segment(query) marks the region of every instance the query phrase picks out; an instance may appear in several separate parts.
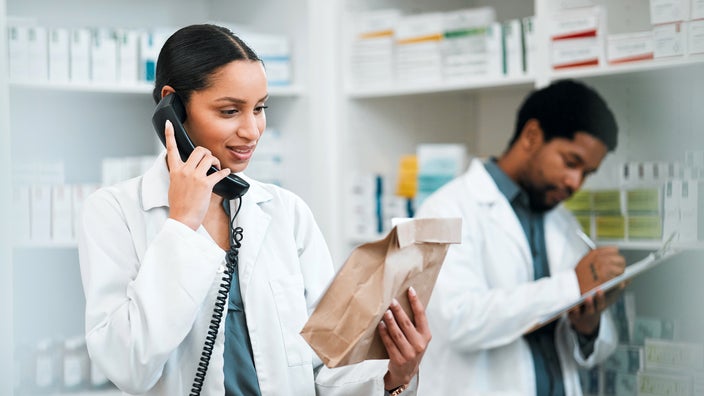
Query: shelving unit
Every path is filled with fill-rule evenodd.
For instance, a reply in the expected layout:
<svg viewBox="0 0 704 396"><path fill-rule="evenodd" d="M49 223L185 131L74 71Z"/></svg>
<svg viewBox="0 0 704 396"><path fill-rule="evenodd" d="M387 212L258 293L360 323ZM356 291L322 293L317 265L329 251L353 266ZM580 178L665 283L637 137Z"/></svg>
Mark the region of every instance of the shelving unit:
<svg viewBox="0 0 704 396"><path fill-rule="evenodd" d="M548 66L549 45L544 27L561 0L436 1L410 0L296 0L265 0L254 5L218 0L195 2L176 0L104 2L88 6L79 0L64 1L60 6L48 0L0 0L0 50L6 51L4 36L7 14L35 18L46 26L106 26L135 28L184 25L213 20L252 26L267 32L285 34L292 38L295 84L289 87L270 86L269 125L281 128L287 153L286 186L308 202L329 244L335 263L341 266L352 247L366 241L348 238L345 183L354 172L373 172L394 176L401 155L413 153L419 143L463 143L474 157L501 154L512 133L515 111L530 90L561 78L576 78L591 84L604 95L616 113L621 132L619 147L603 164L601 171L584 187L615 184L614 168L620 160L679 159L687 147L703 147L704 103L704 77L704 56L659 59L628 64L555 71ZM535 15L537 63L534 75L523 77L356 89L345 85L344 30L351 12L396 7L408 13L451 10L488 5L496 8L498 21ZM12 160L64 160L67 183L99 182L101 159L105 157L152 154L160 150L149 123L152 108L151 85L9 83L4 63L0 68L0 166L4 180L9 179ZM80 287L75 242L8 245L0 260L15 263L1 266L0 278L2 294L14 289L14 339L51 332L52 324L42 322L35 308L51 296L19 288L40 273L47 285L72 291L71 307L61 304L72 332L83 332ZM659 267L631 284L646 314L691 318L683 324L684 334L700 337L704 329L704 319L696 315L697 301L704 300L703 289L686 290L678 286L704 277L701 242L676 246L692 251L668 272ZM608 28L613 32L635 31L646 26L648 0L595 1L612 11ZM615 241L632 258L660 246L660 241ZM0 189L0 205L7 211L10 192ZM11 298L0 298L3 310L12 311ZM639 11L624 19L624 9Z"/></svg>
<svg viewBox="0 0 704 396"><path fill-rule="evenodd" d="M123 84L93 83L65 83L43 82L11 82L9 86L13 89L20 89L50 91L78 92L91 93L116 94L122 93L129 94L136 94L151 95L153 88L153 83ZM304 94L303 87L296 85L278 86L274 85L269 87L269 95L274 98L283 97L297 97Z"/></svg>
<svg viewBox="0 0 704 396"><path fill-rule="evenodd" d="M61 4L45 0L0 0L0 49L7 54L6 37L7 16L29 18L46 27L107 27L137 29L150 29L156 27L179 27L194 23L214 22L261 32L286 35L291 39L293 85L269 85L268 126L280 130L286 166L283 170L287 187L306 199L315 212L323 212L327 201L316 193L324 188L326 181L310 175L323 168L315 164L315 143L327 132L317 127L311 107L318 103L310 98L306 82L315 71L307 67L309 48L309 14L313 11L308 1L263 0L255 6L221 0L199 2L158 0L148 3L132 0L115 3L105 2L88 5L78 0L70 0ZM3 58L0 80L0 118L3 165L9 165L11 156L14 161L59 161L63 163L66 184L100 183L102 158L153 155L163 150L152 129L151 115L154 105L151 95L153 83L128 84L23 82L8 81L5 58ZM7 261L2 260L2 281L9 285L1 288L11 298L2 298L3 317L12 317L9 334L0 338L9 341L8 350L21 345L33 345L41 339L60 339L84 333L84 303L75 241L60 242L22 242L7 246ZM122 393L111 390L55 394L65 396L112 396ZM8 394L12 393L12 371L0 370L9 374L1 383L8 386ZM11 207L9 183L6 200L1 201L3 209ZM3 174L10 176L13 166L3 166ZM2 353L3 358L8 355L8 368L12 365L11 354ZM2 238L4 243L15 238Z"/></svg>
<svg viewBox="0 0 704 396"><path fill-rule="evenodd" d="M414 153L418 143L465 143L471 156L483 157L501 154L512 135L515 113L526 94L532 89L546 86L552 81L568 78L584 81L602 94L616 115L620 131L618 149L606 157L599 171L585 183L585 188L620 188L619 167L620 162L653 160L668 161L683 160L685 150L704 150L704 135L701 127L704 123L704 56L700 55L656 59L616 65L577 68L555 71L549 66L550 48L547 28L550 18L561 5L574 2L561 0L456 2L447 0L423 4L418 1L369 0L364 2L345 1L340 18L341 23L347 19L349 12L397 8L405 14L450 10L489 5L495 7L498 21L535 14L536 56L538 61L533 75L516 80L469 81L455 84L442 82L431 85L376 87L361 89L346 88L341 94L339 135L341 160L347 166L339 172L339 180L345 180L356 172L395 175L401 155ZM704 316L698 306L704 298L700 280L704 278L704 242L674 243L673 248L684 253L639 276L627 288L635 297L637 315L676 321L677 340L704 343ZM650 28L648 0L592 1L607 8L607 32L612 33L636 32ZM617 245L630 264L663 245L661 240L602 240L597 245ZM340 216L338 225L342 239L336 247L337 251L348 252L355 246L368 241L349 236L346 225L351 220Z"/></svg>

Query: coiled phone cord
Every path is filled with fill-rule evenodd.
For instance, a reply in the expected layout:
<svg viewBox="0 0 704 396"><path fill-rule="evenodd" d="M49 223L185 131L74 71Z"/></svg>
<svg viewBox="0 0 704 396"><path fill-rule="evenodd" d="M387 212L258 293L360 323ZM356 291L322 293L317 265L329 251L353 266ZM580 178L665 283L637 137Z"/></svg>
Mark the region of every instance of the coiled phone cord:
<svg viewBox="0 0 704 396"><path fill-rule="evenodd" d="M238 269L238 258L239 250L243 236L243 231L242 227L234 227L234 221L240 209L242 198L240 197L235 215L230 218L230 248L227 252L225 257L226 261L226 267L223 277L219 286L218 294L216 298L215 306L204 346L199 361L191 391L190 396L199 396L203 386L209 363L214 347L219 327L226 307L230 289L232 284L233 275Z"/></svg>

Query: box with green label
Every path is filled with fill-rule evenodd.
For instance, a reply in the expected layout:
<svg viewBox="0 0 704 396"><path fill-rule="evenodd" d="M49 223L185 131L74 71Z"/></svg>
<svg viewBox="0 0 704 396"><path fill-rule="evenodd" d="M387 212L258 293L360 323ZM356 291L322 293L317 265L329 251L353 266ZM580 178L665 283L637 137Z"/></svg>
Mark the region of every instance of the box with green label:
<svg viewBox="0 0 704 396"><path fill-rule="evenodd" d="M569 199L564 201L564 207L574 213L580 213L591 212L592 208L592 192L588 190L580 190L575 193Z"/></svg>
<svg viewBox="0 0 704 396"><path fill-rule="evenodd" d="M643 214L643 213L656 214L661 213L662 205L662 195L661 188L645 188L641 189L635 189L626 191L626 208L628 213Z"/></svg>
<svg viewBox="0 0 704 396"><path fill-rule="evenodd" d="M604 214L618 214L622 213L621 200L621 190L597 190L592 192L593 209L595 213Z"/></svg>
<svg viewBox="0 0 704 396"><path fill-rule="evenodd" d="M595 233L597 239L625 239L625 234L626 224L625 217L620 215L599 215L595 217Z"/></svg>
<svg viewBox="0 0 704 396"><path fill-rule="evenodd" d="M662 239L662 218L658 215L629 215L627 225L628 223L628 233L629 239Z"/></svg>

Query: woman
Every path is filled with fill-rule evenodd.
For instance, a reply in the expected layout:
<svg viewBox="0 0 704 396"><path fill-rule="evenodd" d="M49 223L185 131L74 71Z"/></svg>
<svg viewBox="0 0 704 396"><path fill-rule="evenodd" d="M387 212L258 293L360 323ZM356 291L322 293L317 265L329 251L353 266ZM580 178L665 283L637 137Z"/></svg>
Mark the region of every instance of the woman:
<svg viewBox="0 0 704 396"><path fill-rule="evenodd" d="M79 233L79 250L86 303L86 337L91 358L122 391L132 394L161 395L183 395L202 387L202 395L282 395L345 394L368 395L399 394L410 384L414 389L419 362L431 337L422 306L411 289L408 294L415 314L415 326L395 302L378 327L391 358L328 371L298 333L332 277L333 267L325 241L305 202L287 190L239 175L251 185L243 198L227 201L212 192L213 186L229 174L244 171L266 126L267 86L264 67L255 53L228 29L212 25L194 25L179 30L166 41L158 58L154 101L175 93L183 102L187 115L184 126L197 147L184 163L175 144L173 125L165 123L166 150L143 176L98 191L85 201ZM228 250L238 251L239 257L222 322L214 325L215 338L210 353L203 351L224 275L229 273L225 257ZM201 358L206 362L200 369L202 384L195 378ZM206 175L211 165L221 170Z"/></svg>

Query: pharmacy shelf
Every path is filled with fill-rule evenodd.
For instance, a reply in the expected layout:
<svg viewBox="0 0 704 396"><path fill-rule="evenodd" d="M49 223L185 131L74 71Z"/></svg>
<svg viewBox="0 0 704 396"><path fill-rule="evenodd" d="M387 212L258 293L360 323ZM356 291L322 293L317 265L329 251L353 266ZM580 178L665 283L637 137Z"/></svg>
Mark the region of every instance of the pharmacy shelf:
<svg viewBox="0 0 704 396"><path fill-rule="evenodd" d="M489 79L477 77L460 80L442 81L432 83L397 85L399 86L385 86L381 85L355 88L349 88L346 93L350 98L361 99L366 98L393 97L425 94L480 90L490 90L508 87L531 86L535 84L535 79L530 76L522 76L520 77L506 77L495 79Z"/></svg>
<svg viewBox="0 0 704 396"><path fill-rule="evenodd" d="M105 83L80 83L70 82L62 83L52 82L10 81L10 87L13 88L62 91L73 92L117 93L132 94L151 94L154 87L153 83L144 82L129 84ZM268 87L270 96L275 97L292 97L301 96L304 91L301 86L297 85L280 86L276 85L271 85Z"/></svg>
<svg viewBox="0 0 704 396"><path fill-rule="evenodd" d="M612 65L568 69L550 72L549 75L550 80L556 80L566 78L584 78L617 75L641 72L663 70L698 65L704 66L704 54L674 58L664 58Z"/></svg>
<svg viewBox="0 0 704 396"><path fill-rule="evenodd" d="M595 240L596 244L599 246L616 246L620 249L625 250L658 250L664 242L660 240ZM672 248L679 251L696 250L704 250L704 242L686 242L678 243L676 242L672 244Z"/></svg>
<svg viewBox="0 0 704 396"><path fill-rule="evenodd" d="M105 390L87 391L68 393L52 393L48 396L120 396L124 394L122 392L116 389L111 389L109 390Z"/></svg>
<svg viewBox="0 0 704 396"><path fill-rule="evenodd" d="M74 241L47 241L43 242L33 241L25 241L15 242L12 246L16 249L68 249L77 248L77 241L73 240Z"/></svg>

